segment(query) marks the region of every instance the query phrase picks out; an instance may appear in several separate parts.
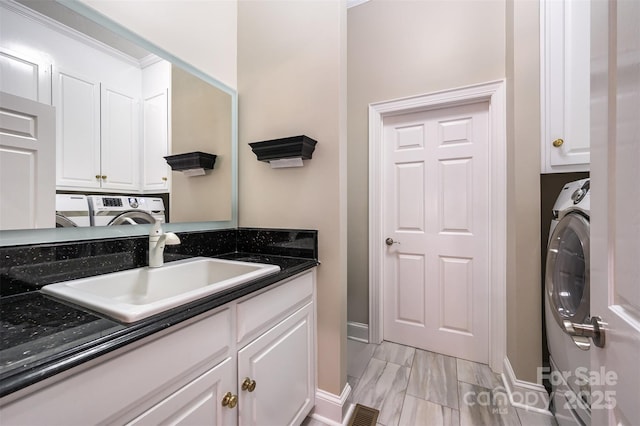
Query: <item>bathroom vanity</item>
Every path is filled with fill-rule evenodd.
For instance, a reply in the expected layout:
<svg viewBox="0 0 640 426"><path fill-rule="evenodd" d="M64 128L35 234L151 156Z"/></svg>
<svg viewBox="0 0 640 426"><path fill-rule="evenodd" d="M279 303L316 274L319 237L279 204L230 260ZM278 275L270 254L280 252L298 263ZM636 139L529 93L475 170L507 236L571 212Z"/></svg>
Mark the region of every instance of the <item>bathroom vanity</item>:
<svg viewBox="0 0 640 426"><path fill-rule="evenodd" d="M206 233L224 232L224 247L216 248L211 235L181 235L184 246L166 256L179 258L197 255L279 265L278 272L130 324L124 324L91 311L45 295L35 290L2 297L2 337L0 381L0 416L5 424L159 424L165 422L191 424L300 424L314 406L316 386L315 291L317 256L317 240L314 230L298 233L239 229ZM3 264L3 285L23 273L18 265L13 265L15 275ZM4 255L12 250L0 248Z"/></svg>

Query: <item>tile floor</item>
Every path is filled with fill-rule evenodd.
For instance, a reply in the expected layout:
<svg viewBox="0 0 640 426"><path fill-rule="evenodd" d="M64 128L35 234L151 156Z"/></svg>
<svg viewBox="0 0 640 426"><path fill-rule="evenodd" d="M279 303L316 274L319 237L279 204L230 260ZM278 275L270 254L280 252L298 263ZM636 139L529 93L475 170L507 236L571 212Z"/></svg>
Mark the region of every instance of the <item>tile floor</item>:
<svg viewBox="0 0 640 426"><path fill-rule="evenodd" d="M377 421L379 426L481 426L503 425L508 426L555 426L556 422L552 417L511 406L500 378L485 365L387 342L377 345L348 340L348 380L352 389L350 403L358 403L381 410ZM307 418L303 426L324 426L321 422Z"/></svg>

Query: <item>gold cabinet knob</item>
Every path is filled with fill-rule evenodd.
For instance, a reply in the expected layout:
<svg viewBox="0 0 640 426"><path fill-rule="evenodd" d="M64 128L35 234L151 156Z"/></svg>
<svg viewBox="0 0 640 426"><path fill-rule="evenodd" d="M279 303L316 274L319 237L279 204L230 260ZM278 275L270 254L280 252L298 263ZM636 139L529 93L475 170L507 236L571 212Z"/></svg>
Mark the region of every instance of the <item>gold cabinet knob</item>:
<svg viewBox="0 0 640 426"><path fill-rule="evenodd" d="M553 146L557 148L563 145L564 141L564 140L560 138L555 140L552 143Z"/></svg>
<svg viewBox="0 0 640 426"><path fill-rule="evenodd" d="M97 174L99 175L95 175L95 178L99 180L100 178L101 180L101 175Z"/></svg>
<svg viewBox="0 0 640 426"><path fill-rule="evenodd" d="M236 407L237 403L238 400L237 395L233 395L231 392L227 392L223 398L221 402L222 406L224 406L232 409Z"/></svg>
<svg viewBox="0 0 640 426"><path fill-rule="evenodd" d="M166 182L168 179L167 177L162 177L161 180Z"/></svg>
<svg viewBox="0 0 640 426"><path fill-rule="evenodd" d="M101 177L104 181L105 179L106 181L107 177L106 175L102 175Z"/></svg>
<svg viewBox="0 0 640 426"><path fill-rule="evenodd" d="M241 386L242 390L250 392L254 391L256 387L256 381L252 380L248 377L246 377L243 382Z"/></svg>

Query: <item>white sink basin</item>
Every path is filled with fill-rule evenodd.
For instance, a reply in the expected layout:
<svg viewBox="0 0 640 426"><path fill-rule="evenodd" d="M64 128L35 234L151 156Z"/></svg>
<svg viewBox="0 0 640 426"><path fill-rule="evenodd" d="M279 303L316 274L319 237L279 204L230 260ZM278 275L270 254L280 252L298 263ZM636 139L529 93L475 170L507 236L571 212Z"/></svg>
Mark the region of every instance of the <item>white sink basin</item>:
<svg viewBox="0 0 640 426"><path fill-rule="evenodd" d="M158 268L144 267L47 285L42 288L42 292L94 310L127 323L136 321L195 300L273 273L281 269L275 265L197 257L168 263Z"/></svg>

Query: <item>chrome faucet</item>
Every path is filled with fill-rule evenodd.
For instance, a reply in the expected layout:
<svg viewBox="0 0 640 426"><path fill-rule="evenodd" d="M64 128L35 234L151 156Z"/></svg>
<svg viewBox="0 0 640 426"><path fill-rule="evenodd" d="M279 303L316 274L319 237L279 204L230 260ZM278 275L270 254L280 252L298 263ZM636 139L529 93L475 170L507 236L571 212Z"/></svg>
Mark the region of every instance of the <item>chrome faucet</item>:
<svg viewBox="0 0 640 426"><path fill-rule="evenodd" d="M163 256L165 245L176 245L180 244L180 239L175 233L169 232L165 233L162 229L160 221L156 220L156 221L149 235L149 267L161 267L164 262Z"/></svg>

